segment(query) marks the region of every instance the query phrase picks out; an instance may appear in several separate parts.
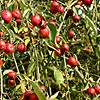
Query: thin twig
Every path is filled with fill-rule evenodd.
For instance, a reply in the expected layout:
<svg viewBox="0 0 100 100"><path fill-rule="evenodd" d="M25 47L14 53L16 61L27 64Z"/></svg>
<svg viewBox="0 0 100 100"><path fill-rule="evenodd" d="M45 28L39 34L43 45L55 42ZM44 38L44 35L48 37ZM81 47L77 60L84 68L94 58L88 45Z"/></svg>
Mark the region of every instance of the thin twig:
<svg viewBox="0 0 100 100"><path fill-rule="evenodd" d="M3 82L2 71L1 66L0 64L0 68L1 80L1 100L3 100L3 95L2 97L3 89Z"/></svg>
<svg viewBox="0 0 100 100"><path fill-rule="evenodd" d="M37 53L36 50L36 46L35 48L35 53L37 66L37 79L40 80L39 68L38 59Z"/></svg>
<svg viewBox="0 0 100 100"><path fill-rule="evenodd" d="M12 100L11 99L7 93L1 93L5 95L10 99L8 100Z"/></svg>
<svg viewBox="0 0 100 100"><path fill-rule="evenodd" d="M14 53L12 54L14 59L15 64L18 74L20 74L20 73L17 63L15 58Z"/></svg>
<svg viewBox="0 0 100 100"><path fill-rule="evenodd" d="M64 61L65 66L64 64L65 70L65 74L68 86L68 93L65 94L69 94L69 100L71 100L69 88L69 84L68 80L67 76L68 78L68 70L66 64L65 54L63 55ZM67 96L66 95L66 100L67 100Z"/></svg>
<svg viewBox="0 0 100 100"><path fill-rule="evenodd" d="M58 2L65 6L67 5L63 3L64 2L58 1L56 2Z"/></svg>

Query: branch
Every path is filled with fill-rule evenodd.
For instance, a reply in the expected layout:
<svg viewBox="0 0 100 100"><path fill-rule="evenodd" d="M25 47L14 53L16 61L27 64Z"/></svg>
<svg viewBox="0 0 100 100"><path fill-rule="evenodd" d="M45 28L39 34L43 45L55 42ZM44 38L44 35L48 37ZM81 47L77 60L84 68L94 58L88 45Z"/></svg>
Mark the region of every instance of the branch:
<svg viewBox="0 0 100 100"><path fill-rule="evenodd" d="M36 46L35 48L35 54L37 66L37 79L40 80L39 68L38 59L37 53L36 50Z"/></svg>
<svg viewBox="0 0 100 100"><path fill-rule="evenodd" d="M8 100L12 100L11 99L7 93L1 93L5 95L10 99ZM2 100L2 99L1 98L1 100Z"/></svg>
<svg viewBox="0 0 100 100"><path fill-rule="evenodd" d="M66 94L66 100L67 100L67 96L69 96L69 100L71 100L69 88L69 84L68 80L67 76L68 78L68 70L66 64L65 54L63 55L64 61L65 73L66 78L68 86L68 90Z"/></svg>
<svg viewBox="0 0 100 100"><path fill-rule="evenodd" d="M14 53L12 54L14 59L15 64L18 74L20 74L20 73L17 63L15 58Z"/></svg>
<svg viewBox="0 0 100 100"><path fill-rule="evenodd" d="M58 30L57 31L57 36L59 36L60 32L64 22L64 20L68 11L74 4L78 2L78 0L77 0L72 3L71 4L68 8L66 12L64 13L63 20L60 25Z"/></svg>
<svg viewBox="0 0 100 100"><path fill-rule="evenodd" d="M3 95L2 97L3 89L3 82L2 71L1 66L0 64L0 68L1 80L1 100L3 100Z"/></svg>

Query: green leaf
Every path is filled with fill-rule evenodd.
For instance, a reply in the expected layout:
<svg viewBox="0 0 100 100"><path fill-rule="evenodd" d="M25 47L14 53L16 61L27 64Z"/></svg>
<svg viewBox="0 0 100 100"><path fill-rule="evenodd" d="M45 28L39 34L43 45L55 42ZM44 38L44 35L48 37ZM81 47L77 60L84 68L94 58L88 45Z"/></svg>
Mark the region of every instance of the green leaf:
<svg viewBox="0 0 100 100"><path fill-rule="evenodd" d="M88 82L84 89L84 91L88 89L89 87L89 85Z"/></svg>
<svg viewBox="0 0 100 100"><path fill-rule="evenodd" d="M100 43L100 35L98 35L96 39L96 43Z"/></svg>
<svg viewBox="0 0 100 100"><path fill-rule="evenodd" d="M52 42L55 43L56 34L57 32L56 28L53 24L49 23L47 23L48 27L50 31L49 37Z"/></svg>
<svg viewBox="0 0 100 100"><path fill-rule="evenodd" d="M95 37L97 37L97 29L93 22L89 17L85 15L85 17L88 22L89 26L93 29Z"/></svg>
<svg viewBox="0 0 100 100"><path fill-rule="evenodd" d="M21 27L18 31L19 34L24 28L25 27Z"/></svg>
<svg viewBox="0 0 100 100"><path fill-rule="evenodd" d="M24 42L18 35L14 34L14 37L20 40L24 43Z"/></svg>
<svg viewBox="0 0 100 100"><path fill-rule="evenodd" d="M56 80L58 84L62 84L64 80L62 73L55 67L54 68L54 77Z"/></svg>
<svg viewBox="0 0 100 100"><path fill-rule="evenodd" d="M25 9L23 15L24 18L29 11L29 9Z"/></svg>
<svg viewBox="0 0 100 100"><path fill-rule="evenodd" d="M58 97L59 92L60 91L57 92L49 98L52 99L50 100L56 99L57 95Z"/></svg>
<svg viewBox="0 0 100 100"><path fill-rule="evenodd" d="M73 10L76 15L78 15L77 12L76 8L74 7L73 6Z"/></svg>
<svg viewBox="0 0 100 100"><path fill-rule="evenodd" d="M3 73L3 76L7 74L13 70L9 69L7 71L6 69Z"/></svg>
<svg viewBox="0 0 100 100"><path fill-rule="evenodd" d="M31 76L32 75L34 70L35 70L35 65L37 64L33 61L30 61L32 62L28 65L27 72L28 76Z"/></svg>
<svg viewBox="0 0 100 100"><path fill-rule="evenodd" d="M3 97L3 100L9 100L7 99Z"/></svg>
<svg viewBox="0 0 100 100"><path fill-rule="evenodd" d="M51 17L49 18L54 17L54 15L47 11L45 13L44 11L45 17Z"/></svg>
<svg viewBox="0 0 100 100"><path fill-rule="evenodd" d="M9 29L10 34L13 36L13 41L15 41L15 39L14 34L16 34L12 31L14 30Z"/></svg>
<svg viewBox="0 0 100 100"><path fill-rule="evenodd" d="M21 0L21 1L25 7L27 7L26 2L26 0Z"/></svg>
<svg viewBox="0 0 100 100"><path fill-rule="evenodd" d="M42 91L37 84L33 81L29 79L29 81L31 84L34 90L34 91L38 97L39 99L40 100L46 100L46 98Z"/></svg>
<svg viewBox="0 0 100 100"><path fill-rule="evenodd" d="M80 44L75 44L75 46L74 44L75 48L83 50L85 48Z"/></svg>
<svg viewBox="0 0 100 100"><path fill-rule="evenodd" d="M58 50L56 48L58 48L55 44L50 41L49 39L44 39L45 42L49 48L50 47L51 49L53 49L53 50ZM54 47L55 46L55 47ZM56 48L55 47L56 47Z"/></svg>
<svg viewBox="0 0 100 100"><path fill-rule="evenodd" d="M15 2L14 1L9 3L8 2L7 7L13 6L11 5L14 5Z"/></svg>
<svg viewBox="0 0 100 100"><path fill-rule="evenodd" d="M18 32L18 28L16 27L17 26L13 27L15 32L17 33Z"/></svg>
<svg viewBox="0 0 100 100"><path fill-rule="evenodd" d="M52 46L49 39L43 39L48 46Z"/></svg>

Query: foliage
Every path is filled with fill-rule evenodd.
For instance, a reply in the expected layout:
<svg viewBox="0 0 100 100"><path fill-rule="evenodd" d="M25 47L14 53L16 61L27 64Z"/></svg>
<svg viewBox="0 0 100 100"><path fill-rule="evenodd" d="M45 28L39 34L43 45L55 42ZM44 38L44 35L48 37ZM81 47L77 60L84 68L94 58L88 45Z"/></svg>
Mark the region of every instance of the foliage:
<svg viewBox="0 0 100 100"><path fill-rule="evenodd" d="M36 93L40 100L84 100L82 99L90 100L91 98L100 100L100 94L92 96L87 94L87 90L89 87L93 87L97 84L100 84L100 47L99 39L100 39L99 33L100 33L100 0L94 0L90 6L81 5L83 6L75 5L79 1L71 0L62 0L58 1L60 5L65 7L64 13L58 13L54 14L50 13L50 11L52 0L0 0L0 15L3 10L8 10L11 12L16 9L20 10L22 15L21 18L21 25L18 25L13 17L12 20L9 24L4 23L4 22L0 16L0 31L2 31L6 34L0 39L7 43L11 43L15 45L15 50L13 54L8 55L1 51L0 53L0 57L3 61L3 65L2 69L3 75L3 92L8 94L11 100L21 100L23 93L27 90L29 90ZM50 23L47 23L47 27L48 27L50 31L49 38L44 38L40 36L39 32L40 28L31 24L31 17L36 14L41 15L44 21L49 22L47 21L52 21L56 22L56 26ZM64 43L68 44L70 48L68 52L62 52L62 55L56 56L54 51L50 51L50 47L55 50L61 47L61 46ZM81 20L78 22L70 23L73 21L72 16L66 17L67 11L73 7L73 11L81 17ZM15 81L15 85L13 86L8 84L8 73L13 70L17 73L17 77ZM78 62L78 66L74 67L69 66L67 61L70 56L75 57ZM17 51L17 45L23 43L28 47L26 51L21 53ZM69 33L72 29L75 33L75 37L71 39L69 37ZM45 94L38 88L43 84L46 88ZM61 37L61 41L58 45L56 42L56 36ZM84 52L85 47L91 49L91 53ZM3 100L8 100L8 96L3 94ZM22 38L17 35L23 32L23 36ZM35 28L32 30L29 25L31 25ZM32 38L37 35L36 39ZM72 6L72 1L74 3Z"/></svg>

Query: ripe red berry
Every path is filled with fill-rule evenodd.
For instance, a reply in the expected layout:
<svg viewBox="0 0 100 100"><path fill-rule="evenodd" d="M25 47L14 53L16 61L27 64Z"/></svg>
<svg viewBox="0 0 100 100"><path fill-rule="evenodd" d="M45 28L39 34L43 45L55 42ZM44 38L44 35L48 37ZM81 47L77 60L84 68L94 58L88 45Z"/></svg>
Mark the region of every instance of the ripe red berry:
<svg viewBox="0 0 100 100"><path fill-rule="evenodd" d="M90 49L88 49L88 53L91 53Z"/></svg>
<svg viewBox="0 0 100 100"><path fill-rule="evenodd" d="M39 100L36 94L37 93L32 93L29 97L29 99L27 100Z"/></svg>
<svg viewBox="0 0 100 100"><path fill-rule="evenodd" d="M69 50L69 46L66 44L62 44L61 49L63 51L68 51Z"/></svg>
<svg viewBox="0 0 100 100"><path fill-rule="evenodd" d="M21 12L18 10L16 9L12 12L12 16L15 18L20 19L21 17Z"/></svg>
<svg viewBox="0 0 100 100"><path fill-rule="evenodd" d="M40 15L34 15L33 17L32 15L31 22L33 25L39 25L42 21L42 19Z"/></svg>
<svg viewBox="0 0 100 100"><path fill-rule="evenodd" d="M59 43L60 43L61 39L60 37L56 36L56 42Z"/></svg>
<svg viewBox="0 0 100 100"><path fill-rule="evenodd" d="M18 44L17 47L17 51L21 52L25 52L26 51L26 47L25 44Z"/></svg>
<svg viewBox="0 0 100 100"><path fill-rule="evenodd" d="M53 6L50 10L50 11L52 14L56 14L58 11L58 9L57 8L53 8Z"/></svg>
<svg viewBox="0 0 100 100"><path fill-rule="evenodd" d="M2 40L0 40L0 52L2 50L6 50L6 43Z"/></svg>
<svg viewBox="0 0 100 100"><path fill-rule="evenodd" d="M43 91L45 91L45 86L40 86L40 89Z"/></svg>
<svg viewBox="0 0 100 100"><path fill-rule="evenodd" d="M73 38L75 35L74 31L70 31L69 34L69 38Z"/></svg>
<svg viewBox="0 0 100 100"><path fill-rule="evenodd" d="M86 6L90 6L88 5L92 4L92 0L83 0L83 2Z"/></svg>
<svg viewBox="0 0 100 100"><path fill-rule="evenodd" d="M0 58L0 68L3 64L3 62Z"/></svg>
<svg viewBox="0 0 100 100"><path fill-rule="evenodd" d="M8 78L12 80L15 80L16 78L16 72L12 71L8 73Z"/></svg>
<svg viewBox="0 0 100 100"><path fill-rule="evenodd" d="M54 25L55 26L56 26L56 22L52 21L47 22L50 23Z"/></svg>
<svg viewBox="0 0 100 100"><path fill-rule="evenodd" d="M57 49L56 51L55 49L55 54L58 56L62 54L61 49Z"/></svg>
<svg viewBox="0 0 100 100"><path fill-rule="evenodd" d="M97 94L100 94L100 86L98 85L96 85L95 88Z"/></svg>
<svg viewBox="0 0 100 100"><path fill-rule="evenodd" d="M71 24L75 23L73 22L75 21L71 21Z"/></svg>
<svg viewBox="0 0 100 100"><path fill-rule="evenodd" d="M76 22L80 21L80 16L76 15L74 15L73 18L74 22Z"/></svg>
<svg viewBox="0 0 100 100"><path fill-rule="evenodd" d="M80 5L80 7L83 3L83 1L78 1L77 5Z"/></svg>
<svg viewBox="0 0 100 100"><path fill-rule="evenodd" d="M58 8L58 12L63 13L65 8L63 7L65 6L59 6Z"/></svg>
<svg viewBox="0 0 100 100"><path fill-rule="evenodd" d="M68 10L67 14L68 16L72 16L74 13L72 9L71 9L69 10Z"/></svg>
<svg viewBox="0 0 100 100"><path fill-rule="evenodd" d="M9 80L8 82L10 85L14 85L15 84L15 80Z"/></svg>
<svg viewBox="0 0 100 100"><path fill-rule="evenodd" d="M94 88L90 87L87 91L88 94L95 95L96 94L96 90Z"/></svg>
<svg viewBox="0 0 100 100"><path fill-rule="evenodd" d="M17 35L21 38L23 37L23 33L22 32Z"/></svg>
<svg viewBox="0 0 100 100"><path fill-rule="evenodd" d="M68 64L71 66L77 66L78 64L78 63L74 57L70 57L68 60Z"/></svg>
<svg viewBox="0 0 100 100"><path fill-rule="evenodd" d="M3 37L4 36L4 32L0 32L0 37Z"/></svg>
<svg viewBox="0 0 100 100"><path fill-rule="evenodd" d="M24 94L23 100L24 99L25 100L29 100L29 96L33 93L30 91L26 91Z"/></svg>
<svg viewBox="0 0 100 100"><path fill-rule="evenodd" d="M10 11L6 10L2 12L1 15L2 19L6 22L4 23L8 23L7 24L11 22L12 18L12 13Z"/></svg>
<svg viewBox="0 0 100 100"><path fill-rule="evenodd" d="M67 19L68 17L73 15L74 13L72 9L68 10L68 11L65 18Z"/></svg>
<svg viewBox="0 0 100 100"><path fill-rule="evenodd" d="M17 19L15 20L18 25L21 25L21 19Z"/></svg>
<svg viewBox="0 0 100 100"><path fill-rule="evenodd" d="M59 3L57 1L53 1L51 4L51 6L55 8L55 7L59 7Z"/></svg>
<svg viewBox="0 0 100 100"><path fill-rule="evenodd" d="M50 32L48 28L44 28L46 29L40 29L39 34L42 35L40 36L45 38L49 37L49 34Z"/></svg>
<svg viewBox="0 0 100 100"><path fill-rule="evenodd" d="M87 48L86 49L85 47L84 52L88 53L91 53L91 50Z"/></svg>
<svg viewBox="0 0 100 100"><path fill-rule="evenodd" d="M13 53L15 50L15 48L13 44L11 43L6 43L6 47L5 52L7 54Z"/></svg>

